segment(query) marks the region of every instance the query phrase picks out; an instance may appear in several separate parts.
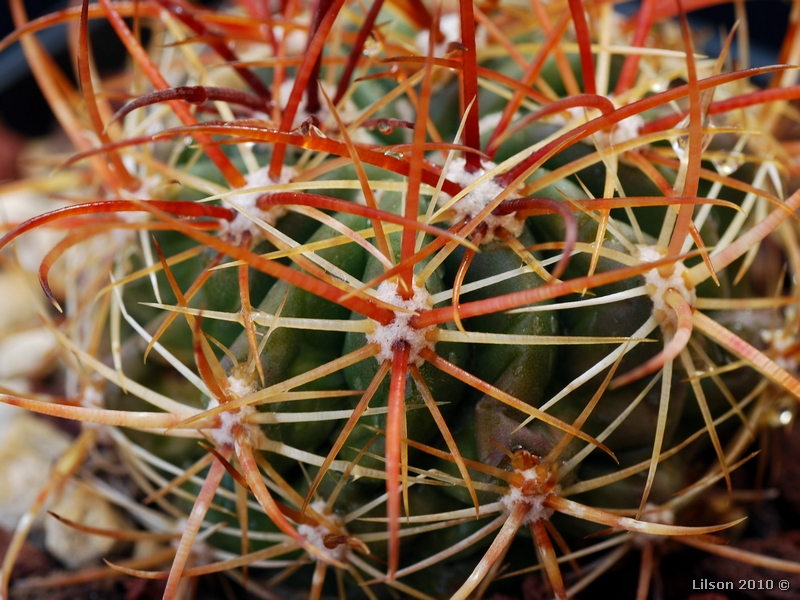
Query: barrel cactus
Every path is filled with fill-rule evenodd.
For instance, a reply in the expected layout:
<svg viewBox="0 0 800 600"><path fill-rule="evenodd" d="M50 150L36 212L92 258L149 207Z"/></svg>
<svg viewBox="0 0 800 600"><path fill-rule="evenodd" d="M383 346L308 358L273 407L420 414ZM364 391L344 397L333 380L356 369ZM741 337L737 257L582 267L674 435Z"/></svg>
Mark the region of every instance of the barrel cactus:
<svg viewBox="0 0 800 600"><path fill-rule="evenodd" d="M163 598L182 597L191 578L222 571L259 597L474 598L498 591L518 597L522 574L541 571L540 584L558 598L573 597L636 548L642 551L636 594L646 598L660 550L667 540L754 564L796 572L800 565L717 544L741 516L705 505L710 489L736 491L732 478L763 431L790 423L800 394L796 356L797 207L792 143L777 135L788 102L800 94L787 65L729 69L729 39L718 59L697 55L682 5L645 0L635 18L625 22L607 2L455 3L381 2L250 3L205 10L179 0L85 3L28 23L20 0L11 0L19 39L37 79L77 152L62 158L49 187L32 178L26 185L47 192L53 209L12 225L0 242L7 249L42 226L66 232L41 260L37 276L53 308L42 317L60 350L44 393L0 395L9 404L82 423L80 433L17 531L3 566L3 596L7 595L11 566L35 516L68 479L82 480L125 510L142 531L133 533L74 524L86 534L173 541L135 563L111 559L115 573L166 580ZM130 71L105 81L93 74L89 22L108 20L132 59ZM76 30L77 88L58 72L32 34L62 22ZM96 464L96 448L112 449L133 485L122 488ZM797 55L793 20L781 53L784 62ZM751 86L754 75L772 78L766 90ZM21 249L6 262L24 270ZM780 259L765 262L764 244Z"/></svg>

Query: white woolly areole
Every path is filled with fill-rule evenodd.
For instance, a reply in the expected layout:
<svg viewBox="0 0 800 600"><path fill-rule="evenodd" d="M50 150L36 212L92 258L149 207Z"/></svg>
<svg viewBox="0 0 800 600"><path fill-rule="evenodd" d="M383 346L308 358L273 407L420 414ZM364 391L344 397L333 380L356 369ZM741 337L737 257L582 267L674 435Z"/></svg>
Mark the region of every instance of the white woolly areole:
<svg viewBox="0 0 800 600"><path fill-rule="evenodd" d="M105 409L105 396L100 382L87 384L83 389L80 402L81 406L87 408L94 408ZM98 423L94 423L85 421L80 424L83 430L89 429L94 430L97 437L97 443L102 444L108 443L111 444L114 442L109 432L108 426Z"/></svg>
<svg viewBox="0 0 800 600"><path fill-rule="evenodd" d="M90 384L85 387L83 391L83 395L81 401L81 406L86 407L96 407L101 408L105 407L104 394L100 388Z"/></svg>
<svg viewBox="0 0 800 600"><path fill-rule="evenodd" d="M586 111L583 107L571 107L565 109L562 111L544 117L543 121L565 126L568 122L576 121L580 122L575 124L581 124L585 121ZM570 117L566 119L563 115L564 112L568 113Z"/></svg>
<svg viewBox="0 0 800 600"><path fill-rule="evenodd" d="M140 200L148 200L159 199L158 188L166 182L160 174L152 174L139 177L139 187L134 191L121 190L120 194L123 199ZM149 217L148 213L145 212L141 213L121 213L117 216L128 222L139 222ZM126 155L122 157L123 163L127 170L134 174L141 170L139 165L133 157ZM143 215L144 219L138 218Z"/></svg>
<svg viewBox="0 0 800 600"><path fill-rule="evenodd" d="M325 124L325 129L338 131L338 127L324 98L321 91L319 99L320 105L318 112L311 113L307 110L306 91L304 90L301 100L293 120L292 128L296 129L311 119L315 119L320 125ZM352 101L348 100L337 107L337 113L340 119L346 123L353 121L359 116L360 111ZM283 81L279 89L281 107L285 109L295 84L295 79L289 78ZM348 133L354 141L362 141L374 143L374 139L368 136L364 136L364 127ZM324 82L320 85L327 96L332 100L336 94L336 87ZM314 136L325 137L324 133L314 126ZM264 115L264 120L269 121L271 117Z"/></svg>
<svg viewBox="0 0 800 600"><path fill-rule="evenodd" d="M236 440L235 429L240 428L247 430L249 435L260 431L257 427L249 423L248 418L257 410L251 406L243 406L239 408L225 411L219 414L219 426L207 431L212 439L221 447L227 445L235 448ZM240 398L253 391L253 388L242 380L232 376L228 376L228 388L233 398ZM207 408L211 409L220 406L219 402L212 398L209 402Z"/></svg>
<svg viewBox="0 0 800 600"><path fill-rule="evenodd" d="M302 56L307 48L308 42L308 36L306 31L301 29L291 29L286 36L284 51L287 56ZM285 30L283 26L278 25L273 28L273 33L277 42L283 41ZM308 18L305 14L302 18L303 24L307 25Z"/></svg>
<svg viewBox="0 0 800 600"><path fill-rule="evenodd" d="M425 361L418 355L424 348L433 349L436 344L432 341L428 340L426 336L435 326L420 329L412 327L409 323L411 317L423 310L431 309L433 300L424 288L413 286L413 296L409 299L405 299L397 293L397 284L390 281L384 281L378 286L375 296L378 300L399 308L414 312L396 311L394 320L387 325L376 324L375 330L367 335L368 342L380 344L380 351L376 356L376 360L380 363L393 360L393 347L396 342L405 341L409 346L409 364L421 365Z"/></svg>
<svg viewBox="0 0 800 600"><path fill-rule="evenodd" d="M492 179L489 179L480 184L454 204L451 208L455 215L453 222L460 222L466 218L470 218L477 214L506 190ZM524 226L524 219L518 219L515 213L498 216L490 213L483 221L487 227L487 231L481 243L487 243L493 240L496 229L502 227L515 237L521 236ZM466 161L463 157L452 160L445 174L448 179L466 188L490 170L497 166L491 162L484 163L488 169L482 168L473 173L469 173L466 169ZM448 194L442 194L439 199L439 205L444 205L452 198Z"/></svg>
<svg viewBox="0 0 800 600"><path fill-rule="evenodd" d="M459 13L449 13L441 17L439 25L440 31L445 39L441 42L434 45L433 56L438 57L442 57L446 55L450 44L456 42L461 42L461 22ZM430 30L422 30L416 37L415 44L418 50L423 54L427 55L429 49L430 37ZM488 35L485 29L476 27L475 38L476 49L482 49L487 45Z"/></svg>
<svg viewBox="0 0 800 600"><path fill-rule="evenodd" d="M547 508L544 503L548 496L558 492L559 488L557 487L550 492L545 494L540 493L530 494L525 494L520 487L512 486L509 491L500 500L506 511L510 514L519 503L523 503L530 508L522 521L521 525L525 525L543 520L549 520L553 513L553 509ZM516 471L527 481L535 480L537 484L543 483L537 473L535 467L521 471Z"/></svg>
<svg viewBox="0 0 800 600"><path fill-rule="evenodd" d="M278 181L273 181L269 175L269 166L266 166L244 177L247 183L239 192L226 198L226 202L236 209L241 210L232 221L222 221L220 232L222 236L230 236L239 241L245 232L249 232L254 239L261 238L261 229L249 216L260 219L270 225L274 225L276 221L286 213L286 209L282 206L273 206L266 210L259 209L256 204L259 197L267 193L263 188L278 184L284 184L290 182L296 174L295 168L283 166ZM260 191L248 192L244 190L257 189Z"/></svg>
<svg viewBox="0 0 800 600"><path fill-rule="evenodd" d="M797 342L796 338L789 329L784 328L780 328L774 331L765 329L760 331L760 336L763 342L769 344L770 348L775 351L775 355L772 356L772 360L779 366L788 372L793 374L797 372L798 366L797 360L786 356L789 350L793 348Z"/></svg>
<svg viewBox="0 0 800 600"><path fill-rule="evenodd" d="M675 517L673 511L667 508L659 508L654 504L647 502L639 519L640 521L650 523L666 525L674 525ZM666 536L643 533L635 533L632 537L633 544L640 548L645 545L654 541L663 541Z"/></svg>
<svg viewBox="0 0 800 600"><path fill-rule="evenodd" d="M644 274L647 292L654 305L654 314L662 326L670 326L674 332L678 324L675 312L667 303L665 299L667 292L671 289L679 293L690 306L694 306L696 299L696 291L688 287L684 276L688 271L682 262L676 262L673 266L671 274L667 277L663 277L658 269L652 269ZM639 252L639 259L643 262L655 262L665 257L654 246L638 246Z"/></svg>
<svg viewBox="0 0 800 600"><path fill-rule="evenodd" d="M349 548L348 544L340 544L333 548L326 547L324 543L325 537L335 533L323 525L311 525L303 523L298 526L297 531L302 536L311 544L320 550L322 554L338 561L344 561L347 555ZM344 524L341 518L337 515L332 513L328 515L325 511L327 503L323 500L317 500L310 504L312 509L320 515L324 515L326 519L341 530L344 530Z"/></svg>
<svg viewBox="0 0 800 600"><path fill-rule="evenodd" d="M594 134L595 139L601 146L609 146L623 143L629 141L638 137L640 129L644 126L644 119L639 115L634 115L622 120L611 127L610 133L604 131L600 131Z"/></svg>
<svg viewBox="0 0 800 600"><path fill-rule="evenodd" d="M157 189L163 182L160 175L151 175L140 179L140 187L134 192L123 190L120 191L120 198L128 200L151 200L158 199ZM127 223L134 224L140 224L149 221L151 217L150 213L143 210L139 212L124 212L116 213L116 217ZM112 230L111 235L116 243L127 246L131 245L131 241L137 235L134 230L116 229ZM137 169L136 164L132 157L125 155L122 160L131 159L131 161L125 163L129 172L135 173ZM132 163L133 167L127 165Z"/></svg>
<svg viewBox="0 0 800 600"><path fill-rule="evenodd" d="M479 121L479 131L482 133L494 130L499 124L503 115L502 111L492 112L481 117ZM519 112L516 112L513 117L513 121L519 118Z"/></svg>
<svg viewBox="0 0 800 600"><path fill-rule="evenodd" d="M297 128L311 117L315 117L321 123L327 121L331 118L331 114L327 104L324 99L320 96L320 108L318 112L313 115L306 110L306 104L305 100L306 94L304 90L302 99L293 120L292 128ZM287 79L282 82L280 89L280 101L283 109L285 109L292 91L295 83L295 79ZM333 98L335 91L330 86L323 84L324 91L329 97Z"/></svg>
<svg viewBox="0 0 800 600"><path fill-rule="evenodd" d="M619 144L632 140L639 136L639 131L644 125L644 119L638 114L626 118L611 126L610 132L605 130L599 131L589 137L582 140L586 144L592 145L595 143L603 147ZM576 126L587 121L587 111L592 109L581 107L571 107L563 111L569 113L571 118L568 120L564 119L560 112L549 117L549 121L557 124L564 125L568 122L576 121Z"/></svg>
<svg viewBox="0 0 800 600"><path fill-rule="evenodd" d="M253 392L255 388L248 380L240 378L234 375L229 375L227 378L227 386L229 394L236 399L241 398Z"/></svg>

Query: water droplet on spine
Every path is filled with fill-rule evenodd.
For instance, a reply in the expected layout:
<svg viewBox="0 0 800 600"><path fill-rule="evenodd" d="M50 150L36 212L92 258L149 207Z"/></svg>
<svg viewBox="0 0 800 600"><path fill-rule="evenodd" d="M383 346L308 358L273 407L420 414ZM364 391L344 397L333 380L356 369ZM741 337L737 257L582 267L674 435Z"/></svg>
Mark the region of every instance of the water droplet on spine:
<svg viewBox="0 0 800 600"><path fill-rule="evenodd" d="M687 150L689 137L688 135L681 135L670 140L673 149L679 159L683 160ZM713 138L714 133L704 133L702 137L702 145L701 152L705 151ZM688 115L676 125L675 129L685 130L689 128L690 124L690 117ZM703 128L709 130L715 128L710 117L706 116L703 120Z"/></svg>
<svg viewBox="0 0 800 600"><path fill-rule="evenodd" d="M724 176L729 176L740 168L744 162L743 153L736 151L730 151L723 159L713 158L712 162L718 173Z"/></svg>

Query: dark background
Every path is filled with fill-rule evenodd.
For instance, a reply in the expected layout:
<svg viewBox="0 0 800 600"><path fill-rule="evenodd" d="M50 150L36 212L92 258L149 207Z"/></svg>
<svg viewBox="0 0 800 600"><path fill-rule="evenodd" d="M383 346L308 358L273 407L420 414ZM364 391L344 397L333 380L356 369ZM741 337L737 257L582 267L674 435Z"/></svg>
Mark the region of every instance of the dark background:
<svg viewBox="0 0 800 600"><path fill-rule="evenodd" d="M4 122L14 131L25 136L39 136L48 133L53 126L53 116L28 69L21 49L16 45L0 54L0 123ZM753 55L753 66L774 62L789 17L790 3L778 0L752 0L746 3ZM125 52L109 25L99 22L92 23L92 39L99 70L107 72L122 68L125 60ZM734 8L729 5L721 5L691 13L692 22L694 27L711 26L713 30L723 26L728 32L734 22ZM62 26L43 31L39 38L63 68L70 64L66 43L66 28ZM67 1L37 0L25 0L31 19L67 6ZM0 0L0 37L5 37L14 29L8 5ZM714 35L703 53L714 54L719 50L719 36ZM633 14L639 2L626 2L619 5L619 10L626 14Z"/></svg>

